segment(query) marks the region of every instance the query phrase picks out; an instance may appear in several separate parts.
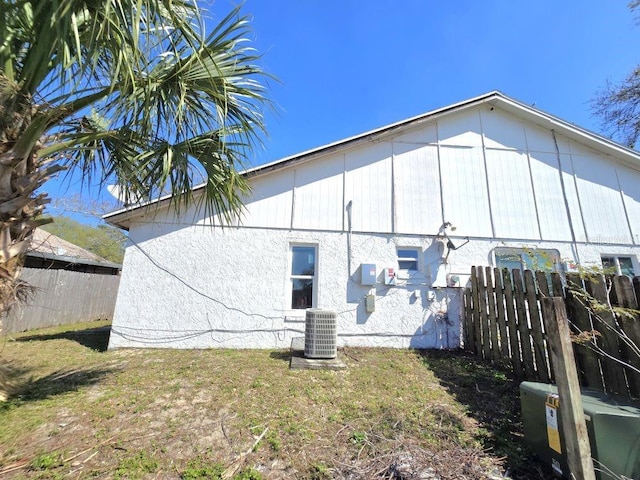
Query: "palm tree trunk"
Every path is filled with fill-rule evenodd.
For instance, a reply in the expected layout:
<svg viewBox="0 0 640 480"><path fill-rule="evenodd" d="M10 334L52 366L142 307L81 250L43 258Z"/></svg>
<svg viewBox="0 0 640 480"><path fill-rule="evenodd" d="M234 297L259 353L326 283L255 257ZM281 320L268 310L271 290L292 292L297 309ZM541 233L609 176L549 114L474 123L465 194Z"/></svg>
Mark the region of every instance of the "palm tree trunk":
<svg viewBox="0 0 640 480"><path fill-rule="evenodd" d="M18 141L25 132L37 110L30 100L17 93L17 89L13 90L13 99L10 91L11 85L7 82L2 82L2 101L0 105L0 333L8 312L19 303L27 300L32 290L28 284L19 279L27 250L30 245L34 229L48 220L38 218L49 200L46 194L37 194L37 189L52 175L62 168L49 161L43 161L38 158L40 144L36 142L34 147L25 155L17 151L15 147ZM9 396L9 370L0 364L0 402Z"/></svg>
<svg viewBox="0 0 640 480"><path fill-rule="evenodd" d="M35 150L27 159L20 159L8 165L0 165L0 329L1 333L3 324L12 308L27 301L33 291L32 287L19 279L26 253L30 245L35 227L45 222L37 218L42 212L43 206L48 200L46 194L36 194L36 190L46 179L48 169L39 168ZM0 402L6 400L11 392L10 369L0 361Z"/></svg>

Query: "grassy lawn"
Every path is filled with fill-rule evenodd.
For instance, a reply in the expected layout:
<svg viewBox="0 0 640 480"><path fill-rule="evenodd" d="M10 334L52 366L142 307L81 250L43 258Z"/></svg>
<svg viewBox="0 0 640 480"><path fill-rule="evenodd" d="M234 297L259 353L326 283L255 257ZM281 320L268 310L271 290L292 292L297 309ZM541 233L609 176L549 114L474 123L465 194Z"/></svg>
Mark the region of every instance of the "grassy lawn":
<svg viewBox="0 0 640 480"><path fill-rule="evenodd" d="M288 351L242 350L131 350L105 351L109 329L95 329L105 324L93 323L4 337L0 350L0 358L15 368L17 395L0 407L0 476L7 478L141 478L326 479L499 478L507 471L511 478L545 478L537 466L529 460L522 444L517 385L505 375L460 352L349 348L339 351L348 368L344 371L290 371Z"/></svg>

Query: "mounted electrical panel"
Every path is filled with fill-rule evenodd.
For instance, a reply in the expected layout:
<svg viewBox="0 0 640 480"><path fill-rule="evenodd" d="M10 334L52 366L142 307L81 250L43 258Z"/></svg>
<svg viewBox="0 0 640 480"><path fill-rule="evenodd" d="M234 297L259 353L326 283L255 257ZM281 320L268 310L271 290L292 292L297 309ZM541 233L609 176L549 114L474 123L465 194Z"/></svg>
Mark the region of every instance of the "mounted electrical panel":
<svg viewBox="0 0 640 480"><path fill-rule="evenodd" d="M375 295L371 294L367 294L365 298L365 303L366 311L367 313L371 313L375 312Z"/></svg>
<svg viewBox="0 0 640 480"><path fill-rule="evenodd" d="M361 285L371 286L376 284L376 279L377 275L376 264L361 264Z"/></svg>
<svg viewBox="0 0 640 480"><path fill-rule="evenodd" d="M394 269L395 268L385 268L383 272L384 280L384 284L387 285L396 285L396 273Z"/></svg>

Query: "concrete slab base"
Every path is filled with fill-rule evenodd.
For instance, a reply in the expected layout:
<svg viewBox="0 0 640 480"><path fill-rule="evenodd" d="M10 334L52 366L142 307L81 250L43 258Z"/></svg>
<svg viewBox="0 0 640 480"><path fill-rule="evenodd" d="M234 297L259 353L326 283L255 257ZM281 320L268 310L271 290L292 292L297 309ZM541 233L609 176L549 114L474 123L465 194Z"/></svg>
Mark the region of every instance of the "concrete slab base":
<svg viewBox="0 0 640 480"><path fill-rule="evenodd" d="M304 357L304 338L299 337L292 339L291 350L290 369L330 370L341 370L346 369L346 364L339 358L340 354L335 358L331 359L313 359Z"/></svg>

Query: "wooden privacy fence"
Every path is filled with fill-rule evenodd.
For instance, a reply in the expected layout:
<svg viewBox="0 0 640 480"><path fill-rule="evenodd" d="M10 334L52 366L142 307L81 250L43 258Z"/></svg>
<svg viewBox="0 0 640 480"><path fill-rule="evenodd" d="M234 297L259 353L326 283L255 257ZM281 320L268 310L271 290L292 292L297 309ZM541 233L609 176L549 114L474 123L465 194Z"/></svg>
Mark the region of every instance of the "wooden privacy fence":
<svg viewBox="0 0 640 480"><path fill-rule="evenodd" d="M636 311L640 297L640 277L631 278L624 276L605 277L597 275L582 279L578 274L567 274L565 283L559 274L516 270L510 271L487 267L472 267L471 287L466 289L464 296L464 338L465 348L494 363L511 365L515 374L521 379L551 383L554 379L540 299L547 296L556 296L564 298L571 329L574 334L574 352L581 385L610 393L640 398L640 311Z"/></svg>
<svg viewBox="0 0 640 480"><path fill-rule="evenodd" d="M25 306L14 309L6 318L2 319L2 333L23 331L76 322L103 319L112 319L120 276L80 272L60 269L49 269L25 268L20 278L36 288L35 296Z"/></svg>

